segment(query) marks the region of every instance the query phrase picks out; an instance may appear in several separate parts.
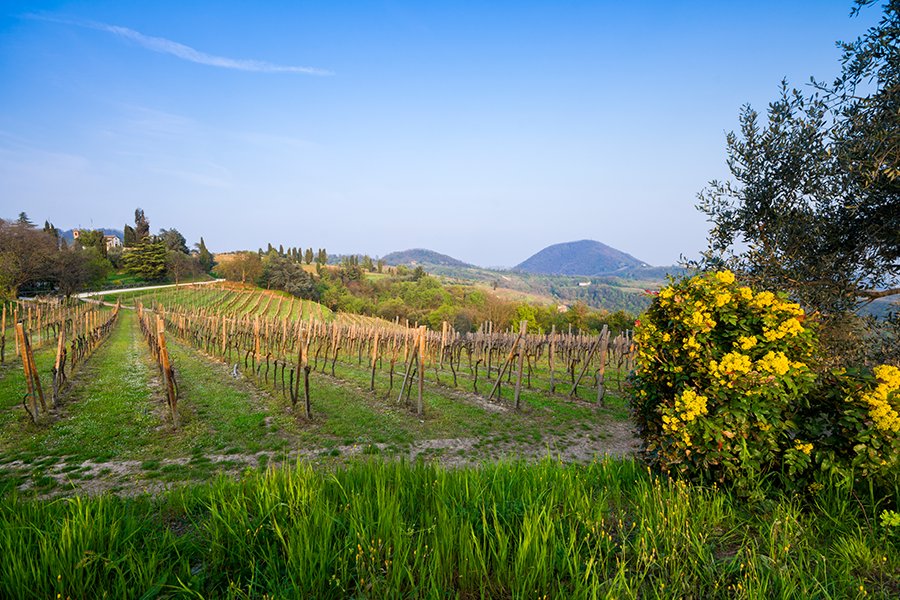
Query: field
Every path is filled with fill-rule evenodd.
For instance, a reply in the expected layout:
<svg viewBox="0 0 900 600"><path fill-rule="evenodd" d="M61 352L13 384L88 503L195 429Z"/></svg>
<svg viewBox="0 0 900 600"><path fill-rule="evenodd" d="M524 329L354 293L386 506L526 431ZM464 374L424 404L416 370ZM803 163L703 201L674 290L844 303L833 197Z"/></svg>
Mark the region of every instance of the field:
<svg viewBox="0 0 900 600"><path fill-rule="evenodd" d="M794 497L751 502L723 490L694 488L655 477L626 456L634 449L620 380L628 361L611 348L604 358L604 405L598 406L596 338L569 339L570 348L556 347L556 393L550 393L549 348L540 339L506 332L469 339L446 332L415 338L417 330L358 316L338 315L286 295L228 288L118 293L106 298L122 304L110 332L70 370L58 402L33 423L21 402L26 379L7 327L5 359L0 374L0 597L45 597L222 598L477 598L892 598L900 594L900 554L897 531L877 520L884 500L826 490L810 504ZM173 423L165 385L138 321L152 306L164 321L168 354L176 370L178 428ZM35 365L46 382L57 355L57 338L47 334L33 340ZM405 400L399 392L405 369L423 360L423 411L418 411L415 388ZM305 359L310 368L311 419L295 393ZM518 348L525 361L518 409L514 406ZM499 398L487 399L502 364L509 363ZM583 364L591 364L574 397L567 395ZM76 332L110 317L113 307L106 307Z"/></svg>

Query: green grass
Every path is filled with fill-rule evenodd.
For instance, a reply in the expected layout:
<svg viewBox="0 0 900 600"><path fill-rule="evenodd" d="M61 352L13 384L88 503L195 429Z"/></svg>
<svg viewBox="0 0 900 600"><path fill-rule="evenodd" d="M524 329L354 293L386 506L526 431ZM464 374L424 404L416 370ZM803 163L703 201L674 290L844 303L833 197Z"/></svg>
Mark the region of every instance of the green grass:
<svg viewBox="0 0 900 600"><path fill-rule="evenodd" d="M146 351L135 333L136 325L131 318L119 319L111 335L73 375L73 389L60 400L60 409L66 418L45 418L33 425L22 410L9 400L16 397L15 391L7 391L6 386L24 388L24 378L18 375L5 377L0 382L0 395L6 402L2 413L6 420L14 419L14 423L4 429L0 441L0 453L22 452L42 456L61 457L70 456L82 460L104 460L111 457L129 458L149 443L152 431L160 422L154 415L155 403L150 390L151 370L142 357ZM54 352L38 352L36 359L49 403L49 377L45 375L53 365Z"/></svg>
<svg viewBox="0 0 900 600"><path fill-rule="evenodd" d="M653 477L634 462L606 460L571 466L550 460L535 464L504 462L448 471L433 463L412 465L373 459L334 466L308 464L248 472L239 480L220 477L207 484L174 487L161 496L123 499L110 495L51 502L24 501L13 494L0 501L0 595L6 598L60 597L351 598L821 598L895 598L900 591L900 535L877 524L877 506L831 490L805 504L794 496L752 505L724 490L699 488Z"/></svg>

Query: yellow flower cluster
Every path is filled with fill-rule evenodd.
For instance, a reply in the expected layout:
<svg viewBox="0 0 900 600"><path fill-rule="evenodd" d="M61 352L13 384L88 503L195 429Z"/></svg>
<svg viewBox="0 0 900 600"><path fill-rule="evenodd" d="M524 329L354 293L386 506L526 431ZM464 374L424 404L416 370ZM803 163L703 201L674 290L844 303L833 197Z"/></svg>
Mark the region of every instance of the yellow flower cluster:
<svg viewBox="0 0 900 600"><path fill-rule="evenodd" d="M777 302L773 304L773 309L787 312L797 317L803 316L805 313L798 303L781 302Z"/></svg>
<svg viewBox="0 0 900 600"><path fill-rule="evenodd" d="M690 351L693 350L700 350L701 346L694 335L690 335L683 343L683 348Z"/></svg>
<svg viewBox="0 0 900 600"><path fill-rule="evenodd" d="M730 352L724 356L720 362L714 361L710 361L710 371L713 376L719 378L720 380L726 376L730 376L736 374L742 374L750 372L752 368L752 363L749 356L735 352Z"/></svg>
<svg viewBox="0 0 900 600"><path fill-rule="evenodd" d="M781 323L777 329L764 328L763 334L767 341L773 341L781 339L788 336L793 337L803 332L804 328L795 317L791 317L791 318Z"/></svg>
<svg viewBox="0 0 900 600"><path fill-rule="evenodd" d="M785 375L792 367L797 368L801 368L805 366L803 363L790 361L787 357L784 352L778 352L770 351L761 359L756 363L759 370L780 375Z"/></svg>
<svg viewBox="0 0 900 600"><path fill-rule="evenodd" d="M707 326L711 328L716 326L710 314L699 309L698 311L694 312L685 320L686 324L696 327Z"/></svg>
<svg viewBox="0 0 900 600"><path fill-rule="evenodd" d="M805 443L799 440L795 440L794 448L807 455L809 455L813 449L813 443Z"/></svg>
<svg viewBox="0 0 900 600"><path fill-rule="evenodd" d="M685 390L680 397L676 397L675 408L676 416L664 414L662 418L663 422L663 429L668 432L680 436L684 444L688 446L692 445L691 439L689 433L681 426L696 419L697 416L708 414L707 401L707 397L697 394L691 390Z"/></svg>
<svg viewBox="0 0 900 600"><path fill-rule="evenodd" d="M869 413L875 423L876 428L883 431L891 431L896 432L900 431L900 414L891 404L889 397L895 393L900 387L900 369L887 365L882 365L874 369L875 376L882 381L870 392L862 395L862 399L870 406Z"/></svg>
<svg viewBox="0 0 900 600"><path fill-rule="evenodd" d="M737 341L737 344L740 349L744 351L748 350L752 348L756 345L758 340L755 336L740 336Z"/></svg>
<svg viewBox="0 0 900 600"><path fill-rule="evenodd" d="M679 413L679 418L684 422L692 421L699 415L708 413L707 402L707 397L697 394L692 390L687 389L683 392L681 396L676 398L675 409Z"/></svg>
<svg viewBox="0 0 900 600"><path fill-rule="evenodd" d="M753 293L751 288L747 287L741 287L738 291L743 299L747 300L751 300L753 297Z"/></svg>
<svg viewBox="0 0 900 600"><path fill-rule="evenodd" d="M721 271L715 274L716 279L720 282L727 285L734 283L735 277L733 273L727 270Z"/></svg>
<svg viewBox="0 0 900 600"><path fill-rule="evenodd" d="M763 291L756 294L753 304L760 308L766 308L771 306L775 303L776 299L775 295L771 292L767 291Z"/></svg>

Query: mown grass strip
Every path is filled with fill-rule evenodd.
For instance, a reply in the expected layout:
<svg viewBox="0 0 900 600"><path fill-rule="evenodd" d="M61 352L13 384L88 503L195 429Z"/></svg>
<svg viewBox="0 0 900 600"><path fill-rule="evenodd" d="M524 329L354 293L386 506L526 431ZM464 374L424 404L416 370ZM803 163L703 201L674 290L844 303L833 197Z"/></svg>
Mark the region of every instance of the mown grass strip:
<svg viewBox="0 0 900 600"><path fill-rule="evenodd" d="M72 389L61 401L59 412L50 422L22 428L8 442L9 448L14 446L34 454L54 456L74 456L82 459L105 460L112 458L129 458L149 444L154 430L162 424L156 413L158 404L151 392L152 373L146 360L147 353L131 314L122 314L110 336L78 370L74 375Z"/></svg>

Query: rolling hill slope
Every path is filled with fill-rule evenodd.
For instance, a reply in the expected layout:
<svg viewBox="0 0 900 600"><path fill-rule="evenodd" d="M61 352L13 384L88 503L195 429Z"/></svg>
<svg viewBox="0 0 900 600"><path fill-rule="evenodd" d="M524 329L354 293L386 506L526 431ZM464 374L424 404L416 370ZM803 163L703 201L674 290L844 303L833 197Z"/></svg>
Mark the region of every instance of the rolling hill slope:
<svg viewBox="0 0 900 600"><path fill-rule="evenodd" d="M602 243L591 240L582 240L573 242L554 244L540 251L515 267L515 269L538 274L576 275L585 276L608 275L632 268L649 266L642 261Z"/></svg>

